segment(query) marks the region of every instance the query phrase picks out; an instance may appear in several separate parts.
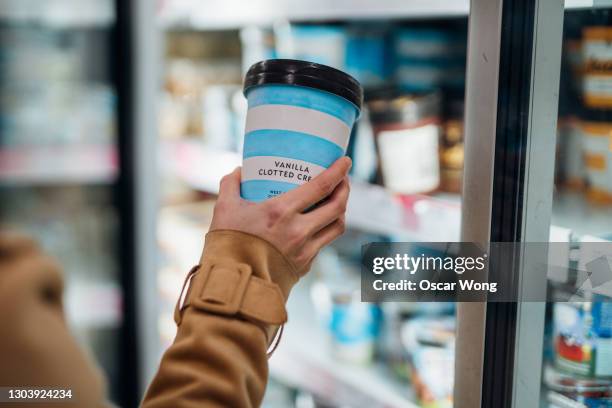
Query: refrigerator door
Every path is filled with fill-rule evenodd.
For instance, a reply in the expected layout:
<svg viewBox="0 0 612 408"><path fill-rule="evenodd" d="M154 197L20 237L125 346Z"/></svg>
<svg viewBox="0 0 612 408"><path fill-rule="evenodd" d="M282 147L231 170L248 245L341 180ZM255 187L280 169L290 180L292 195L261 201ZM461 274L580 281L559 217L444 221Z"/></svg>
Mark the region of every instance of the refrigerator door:
<svg viewBox="0 0 612 408"><path fill-rule="evenodd" d="M471 9L466 107L466 156L462 240L500 247L498 243L516 243L511 255L490 257L488 279L512 292L512 301L462 304L459 308L457 355L456 370L457 384L455 394L457 407L605 407L611 404L612 388L609 353L610 325L610 232L612 225L610 175L610 88L606 87L609 76L605 68L612 58L608 39L611 21L603 3L595 10L564 10L563 1L473 1Z"/></svg>
<svg viewBox="0 0 612 408"><path fill-rule="evenodd" d="M65 280L64 305L70 329L102 369L109 384L109 399L122 406L135 406L138 402L133 382L136 377L134 348L129 349L132 337L130 330L134 317L132 306L133 230L131 223L131 184L128 115L129 79L123 72L128 60L114 57L124 51L128 23L124 2L109 0L58 0L50 2L5 0L0 5L0 229L16 230L30 235L61 265Z"/></svg>
<svg viewBox="0 0 612 408"><path fill-rule="evenodd" d="M563 5L561 1L527 3L508 1L472 1L470 21L466 111L466 141L462 240L488 246L495 242L546 241L552 193L552 168L547 175L545 165L554 161L554 133L559 70L550 69L550 65L559 64ZM462 303L458 309L458 338L456 370L455 403L457 407L520 407L537 406L533 390L540 382L540 362L539 353L545 306L541 303L489 303ZM499 259L491 256L489 267L489 280L512 288L516 292L545 290L545 277L524 273L523 258ZM539 215L528 223L523 218L524 212L532 204ZM536 170L542 175L537 181L529 177ZM521 371L514 370L516 361L522 361ZM516 318L522 315L531 317L522 321ZM546 51L540 49L546 40ZM520 382L514 378L520 373ZM542 254L520 254L534 256Z"/></svg>

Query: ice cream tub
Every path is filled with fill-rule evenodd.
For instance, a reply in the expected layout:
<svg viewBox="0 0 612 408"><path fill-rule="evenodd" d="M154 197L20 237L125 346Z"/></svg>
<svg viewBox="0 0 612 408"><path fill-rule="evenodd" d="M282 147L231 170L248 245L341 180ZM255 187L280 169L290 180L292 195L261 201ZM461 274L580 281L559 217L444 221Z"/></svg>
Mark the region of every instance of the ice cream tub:
<svg viewBox="0 0 612 408"><path fill-rule="evenodd" d="M244 94L248 101L242 164L241 195L246 200L259 202L286 192L311 180L345 154L352 128L359 115L363 98L363 91L358 81L343 72L324 65L298 60L274 59L256 63L247 72L244 85Z"/></svg>

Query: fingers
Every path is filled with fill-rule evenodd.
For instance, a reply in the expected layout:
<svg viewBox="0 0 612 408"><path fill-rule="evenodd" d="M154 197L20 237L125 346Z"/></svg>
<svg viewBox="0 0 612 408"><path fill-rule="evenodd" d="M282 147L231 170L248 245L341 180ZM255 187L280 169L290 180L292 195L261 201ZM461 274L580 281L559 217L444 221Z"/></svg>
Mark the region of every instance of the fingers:
<svg viewBox="0 0 612 408"><path fill-rule="evenodd" d="M336 187L347 175L351 167L352 163L350 158L344 156L335 162L327 169L312 180L299 187L273 199L285 203L291 210L300 212L319 202L333 192Z"/></svg>
<svg viewBox="0 0 612 408"><path fill-rule="evenodd" d="M329 225L324 228L314 235L308 244L309 248L308 248L307 252L314 254L313 257L324 247L331 243L345 232L345 218L343 214L342 216Z"/></svg>
<svg viewBox="0 0 612 408"><path fill-rule="evenodd" d="M234 171L226 175L221 179L219 191L219 199L230 198L235 198L240 197L241 168L242 167L237 167Z"/></svg>
<svg viewBox="0 0 612 408"><path fill-rule="evenodd" d="M303 215L302 220L307 227L307 228L313 235L345 214L350 190L348 179L346 176L334 190L330 198L321 205L312 211Z"/></svg>

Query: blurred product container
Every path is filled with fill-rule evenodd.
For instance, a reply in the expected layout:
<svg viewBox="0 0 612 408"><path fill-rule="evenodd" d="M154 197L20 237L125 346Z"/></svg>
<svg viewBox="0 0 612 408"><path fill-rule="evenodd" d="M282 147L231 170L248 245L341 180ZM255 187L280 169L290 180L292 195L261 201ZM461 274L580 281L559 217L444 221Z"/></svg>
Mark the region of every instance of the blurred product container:
<svg viewBox="0 0 612 408"><path fill-rule="evenodd" d="M397 28L394 32L394 51L395 79L401 89L411 92L421 92L434 91L441 88L459 90L463 90L465 83L465 67L466 37L464 32L458 29L421 26Z"/></svg>
<svg viewBox="0 0 612 408"><path fill-rule="evenodd" d="M237 142L227 139L232 137L234 123L228 118L232 104L233 93L232 86L239 87L242 79L240 64L240 39L237 32L217 32L207 33L208 40L204 40L201 33L180 31L168 33L166 41L166 56L165 91L160 113L160 136L165 138L195 137L204 139L209 138L212 144L225 147L235 146ZM206 111L212 109L209 115ZM216 118L220 113L222 118Z"/></svg>
<svg viewBox="0 0 612 408"><path fill-rule="evenodd" d="M587 197L592 203L611 205L612 201L612 135L612 62L612 46L610 42L612 38L612 28L605 26L593 25L584 27L582 31L582 59L583 63L582 98L586 107L581 116L582 121L581 126L583 137L582 143L587 185Z"/></svg>
<svg viewBox="0 0 612 408"><path fill-rule="evenodd" d="M440 183L439 152L441 101L441 96L437 93L406 95L392 93L388 95L374 96L368 103L371 123L374 129L383 184L394 192L403 194L426 193L438 189Z"/></svg>
<svg viewBox="0 0 612 408"><path fill-rule="evenodd" d="M0 75L3 79L0 97L0 142L4 147L26 145L111 144L116 132L115 116L116 100L115 92L110 83L110 68L104 60L110 39L108 31L95 29L91 30L66 31L34 26L5 25L0 28Z"/></svg>
<svg viewBox="0 0 612 408"><path fill-rule="evenodd" d="M447 102L447 110L442 127L442 134L440 152L440 189L445 192L452 193L460 193L462 188L462 179L464 159L464 134L463 111L463 100L459 100L455 99Z"/></svg>
<svg viewBox="0 0 612 408"><path fill-rule="evenodd" d="M373 361L375 349L375 343L378 338L381 321L381 312L378 306L360 300L358 267L344 259L339 257L337 252L332 248L328 248L319 255L318 266L321 272L321 277L311 286L311 297L319 319L321 323L327 330L332 346L333 356L343 362L353 364L369 364Z"/></svg>
<svg viewBox="0 0 612 408"><path fill-rule="evenodd" d="M602 298L597 301L578 301L570 303L555 303L554 308L554 335L555 365L557 369L570 375L586 377L612 378L612 304Z"/></svg>
<svg viewBox="0 0 612 408"><path fill-rule="evenodd" d="M388 33L385 25L352 24L347 29L348 36L346 46L345 67L347 72L358 80L362 85L366 89L382 85L389 79L390 64L390 53L387 46Z"/></svg>
<svg viewBox="0 0 612 408"><path fill-rule="evenodd" d="M590 107L597 108L612 108L612 27L608 26L588 26L583 29L583 43L582 48L584 64L583 92L585 104Z"/></svg>
<svg viewBox="0 0 612 408"><path fill-rule="evenodd" d="M403 326L401 330L402 343L407 356L410 378L421 404L426 407L449 408L453 406L454 373L455 349L455 333L456 321L455 317L438 317L417 318L407 321Z"/></svg>
<svg viewBox="0 0 612 408"><path fill-rule="evenodd" d="M612 111L600 109L585 109L582 115L581 129L583 154L587 184L587 197L592 203L601 204L612 205Z"/></svg>

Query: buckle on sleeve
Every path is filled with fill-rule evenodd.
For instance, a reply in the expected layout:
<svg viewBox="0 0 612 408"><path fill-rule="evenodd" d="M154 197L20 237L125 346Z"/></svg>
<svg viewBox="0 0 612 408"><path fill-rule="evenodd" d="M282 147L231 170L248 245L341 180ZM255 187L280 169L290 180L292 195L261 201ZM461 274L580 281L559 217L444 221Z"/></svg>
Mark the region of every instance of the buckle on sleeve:
<svg viewBox="0 0 612 408"><path fill-rule="evenodd" d="M225 266L221 264L214 264L201 269L193 283L201 288L191 296L193 306L204 310L223 315L235 315L240 311L245 294L252 274L252 270L250 266L246 264L233 264L230 266Z"/></svg>

